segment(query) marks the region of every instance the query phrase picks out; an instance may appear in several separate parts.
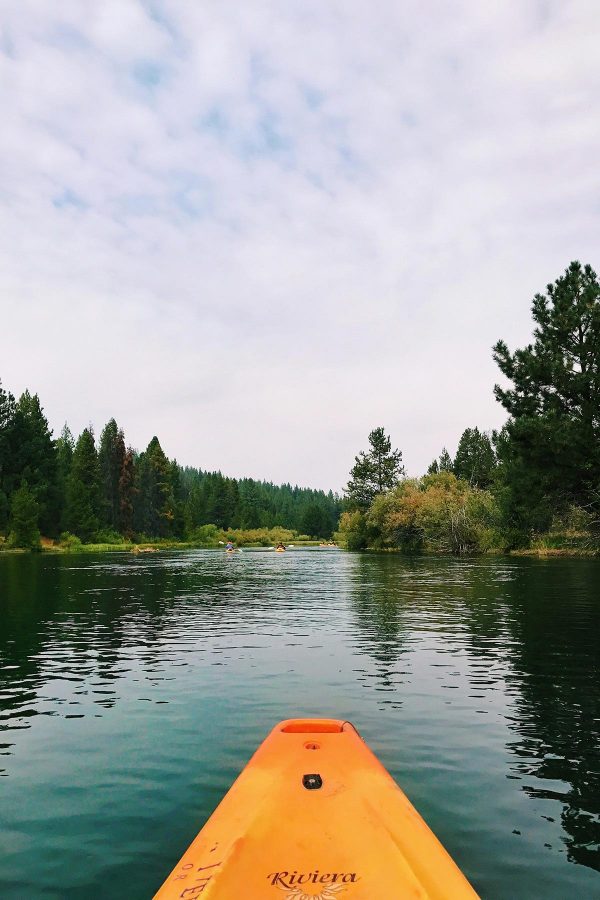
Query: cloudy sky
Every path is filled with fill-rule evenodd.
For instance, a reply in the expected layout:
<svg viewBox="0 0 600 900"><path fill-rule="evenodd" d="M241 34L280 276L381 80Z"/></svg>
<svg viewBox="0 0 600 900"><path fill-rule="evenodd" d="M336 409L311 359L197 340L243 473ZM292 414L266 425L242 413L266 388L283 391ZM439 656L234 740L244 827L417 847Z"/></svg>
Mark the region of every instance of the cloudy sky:
<svg viewBox="0 0 600 900"><path fill-rule="evenodd" d="M496 427L505 419L491 392L497 376L489 348L501 336L514 348L530 339L530 299L576 258L600 268L600 8L595 0L507 0L503 3L330 0L214 0L7 0L0 18L0 378L11 391L37 390L55 431L67 420L74 431L114 416L139 450L157 433L166 452L184 464L338 490L369 430L382 423L403 451L409 473L419 474L446 444L452 453L465 426Z"/></svg>

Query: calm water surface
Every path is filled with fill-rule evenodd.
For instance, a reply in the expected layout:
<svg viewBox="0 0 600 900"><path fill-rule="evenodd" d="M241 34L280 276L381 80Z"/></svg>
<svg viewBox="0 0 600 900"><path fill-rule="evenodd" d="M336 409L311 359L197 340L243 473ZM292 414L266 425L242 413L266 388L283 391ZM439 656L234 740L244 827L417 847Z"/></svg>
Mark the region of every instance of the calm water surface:
<svg viewBox="0 0 600 900"><path fill-rule="evenodd" d="M600 563L596 561L454 560L299 550L281 554L249 551L233 556L207 551L141 556L0 556L0 897L5 898L150 898L269 729L280 719L301 714L351 719L485 898L600 898Z"/></svg>

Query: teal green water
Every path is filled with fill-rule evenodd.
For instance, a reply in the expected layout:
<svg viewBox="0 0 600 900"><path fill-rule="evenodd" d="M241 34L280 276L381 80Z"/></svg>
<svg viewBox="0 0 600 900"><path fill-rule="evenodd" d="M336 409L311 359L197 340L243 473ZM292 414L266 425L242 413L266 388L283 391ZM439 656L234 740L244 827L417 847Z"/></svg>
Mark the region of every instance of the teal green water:
<svg viewBox="0 0 600 900"><path fill-rule="evenodd" d="M150 898L267 732L280 719L301 714L351 719L485 898L600 898L600 562L580 560L457 560L297 550L282 554L250 551L233 556L207 551L139 556L0 556L0 770L0 897L5 898Z"/></svg>

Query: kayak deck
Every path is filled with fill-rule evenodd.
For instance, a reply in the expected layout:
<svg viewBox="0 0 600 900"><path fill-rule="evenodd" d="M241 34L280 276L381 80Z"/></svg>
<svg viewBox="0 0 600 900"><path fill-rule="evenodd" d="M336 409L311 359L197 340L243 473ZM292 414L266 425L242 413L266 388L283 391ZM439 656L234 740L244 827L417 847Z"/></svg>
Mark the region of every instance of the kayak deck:
<svg viewBox="0 0 600 900"><path fill-rule="evenodd" d="M156 895L154 900L193 900L233 900L238 896L256 900L388 900L399 898L429 898L433 900L473 900L477 895L446 851L350 723L332 719L298 719L281 722L267 737Z"/></svg>

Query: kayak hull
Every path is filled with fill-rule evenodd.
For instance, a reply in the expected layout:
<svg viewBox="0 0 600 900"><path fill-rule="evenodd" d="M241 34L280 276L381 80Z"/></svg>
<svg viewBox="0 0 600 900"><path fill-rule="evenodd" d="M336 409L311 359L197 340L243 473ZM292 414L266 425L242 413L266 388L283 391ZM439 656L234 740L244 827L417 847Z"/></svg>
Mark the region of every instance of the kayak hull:
<svg viewBox="0 0 600 900"><path fill-rule="evenodd" d="M472 900L478 896L432 832L350 723L337 720L293 720L280 723L267 737L156 895L154 900L233 900L236 896L258 900L394 900L401 897L427 900Z"/></svg>

